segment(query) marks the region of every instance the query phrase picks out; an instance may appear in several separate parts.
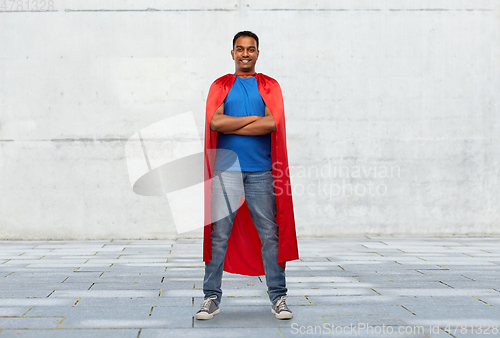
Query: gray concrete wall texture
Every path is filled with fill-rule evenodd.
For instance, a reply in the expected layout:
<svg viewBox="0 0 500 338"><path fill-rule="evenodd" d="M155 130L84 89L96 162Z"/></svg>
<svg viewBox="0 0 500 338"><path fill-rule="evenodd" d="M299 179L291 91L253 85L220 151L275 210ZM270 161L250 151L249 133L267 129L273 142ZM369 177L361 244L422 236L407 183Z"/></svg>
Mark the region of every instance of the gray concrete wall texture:
<svg viewBox="0 0 500 338"><path fill-rule="evenodd" d="M279 80L284 94L288 151L298 237L321 236L356 236L367 234L437 236L455 234L500 234L500 202L499 181L500 159L500 2L492 0L372 1L154 1L48 0L46 11L36 11L35 2L5 2L0 14L0 239L108 239L201 238L202 228L180 235L176 233L167 198L139 196L132 191L125 161L124 144L131 135L153 123L187 111L193 111L201 139L204 132L205 101L211 82L221 75L235 72L230 53L232 37L240 30L252 30L260 36L260 54L256 70Z"/></svg>

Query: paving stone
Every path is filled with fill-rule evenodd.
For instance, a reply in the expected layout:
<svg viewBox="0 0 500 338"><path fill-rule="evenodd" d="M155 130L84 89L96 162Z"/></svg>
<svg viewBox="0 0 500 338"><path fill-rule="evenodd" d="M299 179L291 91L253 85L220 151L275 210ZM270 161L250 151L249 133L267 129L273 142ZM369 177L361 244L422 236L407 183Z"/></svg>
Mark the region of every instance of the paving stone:
<svg viewBox="0 0 500 338"><path fill-rule="evenodd" d="M14 329L7 329L1 332L0 333L0 337L4 338L12 337L35 338L65 338L69 337L88 338L136 338L140 331L136 329L63 329L59 328L57 329L36 330Z"/></svg>
<svg viewBox="0 0 500 338"><path fill-rule="evenodd" d="M80 278L99 278L99 275L103 272L86 273L76 272L57 272L53 273L37 272L29 272L17 271L12 274L6 277L5 281L8 283L12 282L41 281L58 281L63 282L67 277Z"/></svg>
<svg viewBox="0 0 500 338"><path fill-rule="evenodd" d="M357 306L360 304L392 304L399 305L401 297L395 296L391 296L379 295L374 292L370 295L352 296L307 296L307 299L314 305L344 305Z"/></svg>
<svg viewBox="0 0 500 338"><path fill-rule="evenodd" d="M418 296L439 296L446 295L450 297L467 296L496 296L498 293L491 289L470 288L460 289L443 286L442 288L407 288L404 287L398 288L378 287L376 290L381 294L386 295L395 295Z"/></svg>
<svg viewBox="0 0 500 338"><path fill-rule="evenodd" d="M154 297L158 296L158 290L94 290L90 290L57 290L49 297L54 298L71 298L86 297L105 298L128 297Z"/></svg>
<svg viewBox="0 0 500 338"><path fill-rule="evenodd" d="M228 296L233 296L237 297L242 296L250 297L255 296L267 296L266 290L263 286L262 289L234 289L222 288L223 295ZM200 289L170 290L167 289L162 291L161 297L194 297L198 296L204 292Z"/></svg>
<svg viewBox="0 0 500 338"><path fill-rule="evenodd" d="M81 297L77 302L76 306L89 306L87 307L100 306L127 307L134 306L180 306L193 307L193 297L155 297L141 298L125 297L109 299L90 297ZM202 302L203 298L204 297L200 297L199 303L194 302L194 304L198 304ZM76 303L76 300L72 303Z"/></svg>
<svg viewBox="0 0 500 338"><path fill-rule="evenodd" d="M0 317L7 316L20 316L27 312L30 308L26 306L14 306L8 307L10 306L1 306L0 309Z"/></svg>
<svg viewBox="0 0 500 338"><path fill-rule="evenodd" d="M150 317L149 314L151 308L145 307L136 312L133 307L124 309L118 312L116 308L111 309L104 307L100 308L88 307L82 307L85 311L80 311L68 312L65 320L58 326L61 328L135 328L176 328L185 328L192 327L193 307L165 307L168 311L161 312L158 308L154 308ZM73 310L79 308L76 305ZM158 315L153 315L158 311Z"/></svg>
<svg viewBox="0 0 500 338"><path fill-rule="evenodd" d="M25 316L23 317L0 317L0 328L6 329L11 328L25 329L30 328L44 329L49 328L55 328L63 318L62 316L56 317L51 317L47 316L41 317L35 317Z"/></svg>
<svg viewBox="0 0 500 338"><path fill-rule="evenodd" d="M359 282L353 277L344 277L328 276L306 277L290 277L286 276L286 282L289 283L322 283L327 282L340 283L344 283Z"/></svg>
<svg viewBox="0 0 500 338"><path fill-rule="evenodd" d="M202 253L202 240L149 241L145 240L91 241L0 241L0 297L0 323L7 323L0 336L72 337L101 336L105 337L152 336L231 336L294 337L306 335L292 333L292 324L305 326L315 325L353 323L391 324L393 329L408 328L412 325L437 325L439 335L426 326L422 332L403 337L436 337L451 336L443 330L443 325L478 324L484 325L497 323L500 316L496 308L500 305L500 287L496 287L500 276L500 238L401 238L378 236L369 236L362 238L324 238L299 240L300 259L286 264L288 296L287 302L296 317L289 321L278 321L271 313L265 278L223 273L221 313L209 321L196 321L193 317L204 297L203 292L204 265ZM348 337L373 337L381 335L357 334Z"/></svg>
<svg viewBox="0 0 500 338"><path fill-rule="evenodd" d="M22 290L22 292L32 292L27 296L35 296L36 293L43 292L50 293L54 290L87 290L92 284L91 282L79 283L72 283L60 282L56 281L54 282L41 282L34 285L32 283L28 284L24 283L6 283L2 285L3 290L0 290L0 294L2 298L6 298L3 295L4 292L8 292L9 290L16 291Z"/></svg>
<svg viewBox="0 0 500 338"><path fill-rule="evenodd" d="M48 298L44 297L42 298L0 298L0 307L9 306L33 306L38 305L43 306L66 305L70 306L74 304L74 300L61 298L60 299L54 298Z"/></svg>
<svg viewBox="0 0 500 338"><path fill-rule="evenodd" d="M418 304L407 305L404 307L420 318L425 319L441 319L445 320L452 318L455 320L468 319L481 319L491 317L500 319L500 311L497 307L489 306L488 305L478 302L475 306L470 305L466 307L450 306L447 304L434 304L434 306L420 303Z"/></svg>
<svg viewBox="0 0 500 338"><path fill-rule="evenodd" d="M299 283L287 283L287 286L292 289L324 289L329 290L327 289L356 288L368 288L372 286L372 283L367 283L359 282L353 279L353 282L349 283L340 283L342 282L334 283L313 283L309 282Z"/></svg>
<svg viewBox="0 0 500 338"><path fill-rule="evenodd" d="M97 282L92 286L92 290L154 290L158 291L161 289L172 289L176 287L172 285L163 285L160 282L156 283L126 283L122 282L120 283L116 282L112 283L101 282ZM178 288L185 288L185 284L184 286L179 285Z"/></svg>
<svg viewBox="0 0 500 338"><path fill-rule="evenodd" d="M287 294L291 296L305 296L303 295L311 296L316 295L329 296L352 295L350 296L363 295L369 295L375 292L369 288L349 288L338 288L324 289L326 288L318 289L299 289L297 288L293 289L289 289Z"/></svg>
<svg viewBox="0 0 500 338"><path fill-rule="evenodd" d="M48 289L23 289L25 290L19 289L12 289L0 290L0 299L3 298L29 298L27 297L36 298L45 298L49 296L54 290L55 289L50 289L46 288Z"/></svg>
<svg viewBox="0 0 500 338"><path fill-rule="evenodd" d="M61 316L70 317L93 318L103 319L112 318L134 317L139 318L144 318L148 317L152 306L146 305L139 305L135 304L132 306L114 306L112 301L108 302L108 306L81 306L79 305L70 307L60 306L53 306L47 307L36 306L31 309L26 315L31 317L36 316Z"/></svg>
<svg viewBox="0 0 500 338"><path fill-rule="evenodd" d="M167 331L169 337L173 337L196 338L200 337L209 338L226 338L249 337L276 338L281 338L282 336L278 328L232 328L228 330L220 328L200 328L197 327L189 329L170 329ZM165 330L151 329L145 329L141 331L140 338L163 338L167 336Z"/></svg>

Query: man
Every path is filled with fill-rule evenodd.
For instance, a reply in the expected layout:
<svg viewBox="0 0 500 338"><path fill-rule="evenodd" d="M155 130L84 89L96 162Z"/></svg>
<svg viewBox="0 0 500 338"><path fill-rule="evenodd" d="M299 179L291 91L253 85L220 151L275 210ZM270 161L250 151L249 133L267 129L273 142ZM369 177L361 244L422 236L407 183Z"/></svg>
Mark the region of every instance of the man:
<svg viewBox="0 0 500 338"><path fill-rule="evenodd" d="M196 314L196 319L210 319L218 313L222 295L221 284L223 271L254 276L265 274L269 297L272 303L271 311L279 319L289 319L294 316L286 305L287 293L285 277L286 261L298 259L298 252L287 158L283 100L280 87L276 80L255 71L255 65L259 55L257 35L248 31L241 31L234 36L231 54L235 64L235 73L222 76L213 83L208 94L205 127L205 180L211 182L209 190L205 184L205 220L204 247L205 274L203 288L205 296L200 309ZM216 155L209 151L216 148ZM231 154L237 154L237 162Z"/></svg>

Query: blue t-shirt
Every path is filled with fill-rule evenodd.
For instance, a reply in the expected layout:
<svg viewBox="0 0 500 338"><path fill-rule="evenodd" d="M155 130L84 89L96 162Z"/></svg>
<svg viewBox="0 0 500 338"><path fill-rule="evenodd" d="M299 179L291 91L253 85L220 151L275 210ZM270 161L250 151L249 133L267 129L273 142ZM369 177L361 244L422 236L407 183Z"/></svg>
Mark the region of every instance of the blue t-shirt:
<svg viewBox="0 0 500 338"><path fill-rule="evenodd" d="M217 134L217 149L227 149L235 152L221 151L217 150L215 158L214 170L245 171L263 171L272 169L271 144L271 133L263 135L248 135L226 134L219 132ZM254 115L265 116L265 104L259 92L255 76L247 78L243 78L236 76L235 80L224 101L224 114L230 116L237 116L237 117ZM239 167L235 163L235 159L234 152L238 157Z"/></svg>

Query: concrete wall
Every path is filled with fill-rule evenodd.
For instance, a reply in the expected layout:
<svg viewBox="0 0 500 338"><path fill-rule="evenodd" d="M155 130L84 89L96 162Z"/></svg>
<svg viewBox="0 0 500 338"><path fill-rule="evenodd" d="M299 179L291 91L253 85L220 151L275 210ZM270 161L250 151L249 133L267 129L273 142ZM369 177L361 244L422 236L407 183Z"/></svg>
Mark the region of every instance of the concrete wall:
<svg viewBox="0 0 500 338"><path fill-rule="evenodd" d="M53 0L51 12L35 12L27 8L0 8L0 23L0 239L46 239L173 238L177 236L166 197L143 197L132 192L125 162L124 143L132 134L158 121L186 111L194 111L200 138L204 136L204 105L210 83L217 77L235 71L230 53L232 37L239 29L256 31L261 40L257 71L275 77L282 86L285 102L289 159L298 236L339 236L373 234L439 235L451 234L500 234L500 203L499 180L500 158L500 2L492 0L372 1L101 1ZM202 237L202 229L184 233L182 237Z"/></svg>

